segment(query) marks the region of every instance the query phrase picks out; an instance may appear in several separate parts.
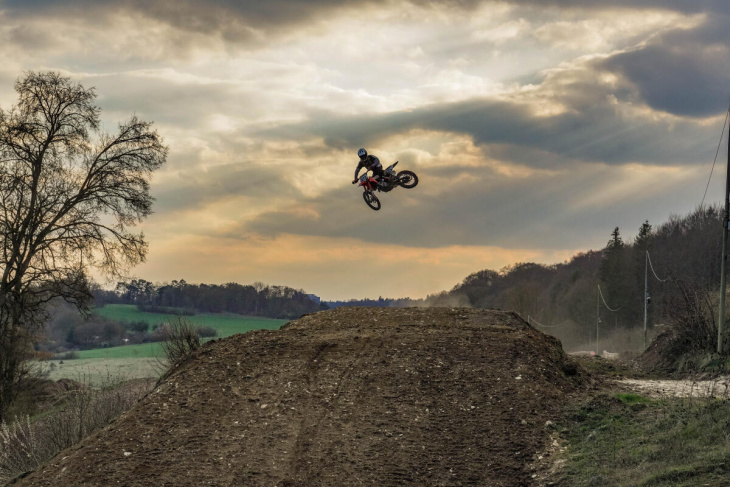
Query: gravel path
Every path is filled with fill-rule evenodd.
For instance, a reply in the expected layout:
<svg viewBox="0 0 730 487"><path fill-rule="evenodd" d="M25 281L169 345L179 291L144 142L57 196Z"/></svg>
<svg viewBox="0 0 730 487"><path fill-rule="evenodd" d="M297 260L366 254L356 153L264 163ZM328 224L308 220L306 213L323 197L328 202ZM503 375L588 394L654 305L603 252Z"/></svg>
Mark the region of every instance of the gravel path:
<svg viewBox="0 0 730 487"><path fill-rule="evenodd" d="M624 379L616 381L619 384L651 397L708 397L723 398L727 399L730 395L730 376L724 376L709 380L694 380L690 379L674 380L655 380L633 379Z"/></svg>

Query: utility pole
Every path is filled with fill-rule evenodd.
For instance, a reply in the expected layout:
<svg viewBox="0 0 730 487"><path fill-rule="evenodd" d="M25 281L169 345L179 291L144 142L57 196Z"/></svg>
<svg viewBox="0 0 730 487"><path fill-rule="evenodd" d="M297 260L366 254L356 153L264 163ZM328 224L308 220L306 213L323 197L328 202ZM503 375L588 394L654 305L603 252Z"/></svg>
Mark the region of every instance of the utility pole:
<svg viewBox="0 0 730 487"><path fill-rule="evenodd" d="M645 351L647 348L647 319L648 297L649 299L648 290L648 249L645 252L645 276L644 299L644 305L643 338L643 347Z"/></svg>
<svg viewBox="0 0 730 487"><path fill-rule="evenodd" d="M597 302L596 335L595 353L596 357L599 354L598 349L599 330L600 318L600 284L597 289Z"/></svg>
<svg viewBox="0 0 730 487"><path fill-rule="evenodd" d="M726 174L725 207L723 221L722 255L721 262L720 304L718 326L718 341L717 350L718 354L724 354L725 330L724 332L725 324L726 271L727 251L728 227L730 219L730 127L728 133L728 161Z"/></svg>

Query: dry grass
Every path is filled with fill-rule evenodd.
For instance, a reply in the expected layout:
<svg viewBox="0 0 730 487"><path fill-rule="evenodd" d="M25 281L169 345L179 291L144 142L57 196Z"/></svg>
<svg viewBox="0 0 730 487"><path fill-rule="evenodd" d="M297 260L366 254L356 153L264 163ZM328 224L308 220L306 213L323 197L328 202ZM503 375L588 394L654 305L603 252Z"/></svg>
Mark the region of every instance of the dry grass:
<svg viewBox="0 0 730 487"><path fill-rule="evenodd" d="M0 424L0 483L6 482L40 467L64 449L74 445L90 434L112 422L117 417L131 408L149 389L148 383L141 381L122 383L119 378L108 376L105 382L96 387L91 386L90 377L81 377L79 381L68 381L64 383L67 387L58 394L58 406L41 417L32 420L27 416L17 417L9 423Z"/></svg>
<svg viewBox="0 0 730 487"><path fill-rule="evenodd" d="M10 424L0 423L0 483L4 483L26 472L32 471L41 466L57 453L51 443L46 441L42 431L30 422L29 416L14 419Z"/></svg>

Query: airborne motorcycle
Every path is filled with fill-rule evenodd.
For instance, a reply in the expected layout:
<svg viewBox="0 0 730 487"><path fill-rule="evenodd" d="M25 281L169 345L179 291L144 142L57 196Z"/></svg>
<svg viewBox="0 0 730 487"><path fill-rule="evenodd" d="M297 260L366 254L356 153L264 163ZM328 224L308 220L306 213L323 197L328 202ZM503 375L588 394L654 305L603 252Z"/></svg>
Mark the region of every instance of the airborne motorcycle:
<svg viewBox="0 0 730 487"><path fill-rule="evenodd" d="M367 205L374 210L378 210L382 207L380 201L375 194L376 191L388 192L398 186L408 189L415 187L418 183L418 177L413 171L405 170L395 173L394 167L398 164L398 160L384 171L384 176L380 185L377 180L364 173L359 179L359 186L363 186L363 198Z"/></svg>

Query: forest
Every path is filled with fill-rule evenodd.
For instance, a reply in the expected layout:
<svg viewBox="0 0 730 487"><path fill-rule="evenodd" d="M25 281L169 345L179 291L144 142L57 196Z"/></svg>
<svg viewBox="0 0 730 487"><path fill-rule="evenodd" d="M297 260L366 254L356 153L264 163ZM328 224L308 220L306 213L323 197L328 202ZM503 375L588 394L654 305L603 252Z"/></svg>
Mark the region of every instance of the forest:
<svg viewBox="0 0 730 487"><path fill-rule="evenodd" d="M484 308L497 308L517 311L523 318L544 331L555 330L566 345L592 341L598 319L601 328L609 332L643 328L646 301L647 328L672 324L678 317L708 298L719 289L722 234L722 212L718 206L704 206L684 216L673 216L655 228L646 220L638 230L634 239L624 239L618 226L613 229L603 249L586 251L573 256L569 261L553 265L518 263L499 270L484 270L471 274L450 291L428 297L424 302L429 305L460 305Z"/></svg>

